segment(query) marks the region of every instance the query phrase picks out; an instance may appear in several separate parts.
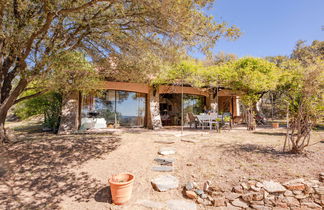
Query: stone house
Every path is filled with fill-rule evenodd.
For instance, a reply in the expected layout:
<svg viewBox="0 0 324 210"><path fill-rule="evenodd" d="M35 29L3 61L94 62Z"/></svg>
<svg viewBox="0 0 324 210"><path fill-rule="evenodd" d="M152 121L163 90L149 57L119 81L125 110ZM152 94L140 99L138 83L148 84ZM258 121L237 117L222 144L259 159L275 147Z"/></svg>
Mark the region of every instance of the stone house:
<svg viewBox="0 0 324 210"><path fill-rule="evenodd" d="M63 106L61 123L59 133L68 133L91 128L105 128L128 127L144 127L152 129L157 129L163 126L174 126L181 125L181 96L183 92L184 121L186 122L186 115L190 112L194 114L198 114L208 110L222 112L230 112L233 119L238 119L241 115L239 99L239 93L223 88L197 88L186 85L183 87L175 85L166 85L152 86L148 84L140 83L109 81L103 81L97 88L96 93L85 95L81 93L75 93L68 97L68 102Z"/></svg>

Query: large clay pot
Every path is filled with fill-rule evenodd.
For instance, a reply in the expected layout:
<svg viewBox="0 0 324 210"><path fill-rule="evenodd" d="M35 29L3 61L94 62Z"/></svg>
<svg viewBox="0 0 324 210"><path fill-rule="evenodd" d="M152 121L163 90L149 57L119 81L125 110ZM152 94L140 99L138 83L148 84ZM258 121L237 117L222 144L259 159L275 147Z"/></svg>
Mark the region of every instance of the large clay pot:
<svg viewBox="0 0 324 210"><path fill-rule="evenodd" d="M110 185L111 192L112 198L113 203L117 205L122 205L126 203L131 197L134 179L134 175L133 175L129 173L123 173L121 174L115 175L111 178L108 180Z"/></svg>
<svg viewBox="0 0 324 210"><path fill-rule="evenodd" d="M272 123L272 127L275 128L279 128L279 123Z"/></svg>

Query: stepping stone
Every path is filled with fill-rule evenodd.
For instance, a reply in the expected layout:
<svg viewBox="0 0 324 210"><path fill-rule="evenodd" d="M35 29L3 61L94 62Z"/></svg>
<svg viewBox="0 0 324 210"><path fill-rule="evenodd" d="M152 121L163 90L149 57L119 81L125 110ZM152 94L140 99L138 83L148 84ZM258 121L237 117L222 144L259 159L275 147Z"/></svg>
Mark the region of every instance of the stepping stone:
<svg viewBox="0 0 324 210"><path fill-rule="evenodd" d="M156 178L151 180L151 183L154 189L161 192L168 191L168 190L177 188L179 185L179 180L175 177L171 175L161 175L157 177Z"/></svg>
<svg viewBox="0 0 324 210"><path fill-rule="evenodd" d="M180 140L184 142L195 143L199 143L200 141L199 140L189 139L182 139Z"/></svg>
<svg viewBox="0 0 324 210"><path fill-rule="evenodd" d="M172 172L173 171L173 167L171 166L156 166L152 167L153 172L154 171L163 172Z"/></svg>
<svg viewBox="0 0 324 210"><path fill-rule="evenodd" d="M161 202L157 202L149 200L140 200L135 203L135 204L144 206L145 207L153 209L164 209L166 206L166 204Z"/></svg>
<svg viewBox="0 0 324 210"><path fill-rule="evenodd" d="M174 161L176 160L173 158L156 158L153 160L157 162L161 165L165 165L172 166Z"/></svg>
<svg viewBox="0 0 324 210"><path fill-rule="evenodd" d="M166 147L165 148L161 148L158 153L162 155L171 155L176 153L176 150L174 148L170 148Z"/></svg>
<svg viewBox="0 0 324 210"><path fill-rule="evenodd" d="M167 206L168 206L170 210L196 210L197 208L195 203L189 201L183 200L168 200L167 202Z"/></svg>
<svg viewBox="0 0 324 210"><path fill-rule="evenodd" d="M166 144L172 144L176 142L175 140L156 140L153 142L157 143Z"/></svg>

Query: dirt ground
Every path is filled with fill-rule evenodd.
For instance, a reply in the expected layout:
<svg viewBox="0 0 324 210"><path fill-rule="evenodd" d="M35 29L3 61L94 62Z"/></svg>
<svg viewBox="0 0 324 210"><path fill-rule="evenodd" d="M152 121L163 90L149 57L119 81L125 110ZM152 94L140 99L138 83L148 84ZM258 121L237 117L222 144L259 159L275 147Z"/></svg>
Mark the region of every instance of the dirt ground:
<svg viewBox="0 0 324 210"><path fill-rule="evenodd" d="M313 132L312 140L312 146L308 147L305 155L298 156L281 152L285 133L285 129L258 128L255 132L249 132L241 127L219 133L207 130L184 130L184 136L180 137L180 129L171 128L155 131L143 129L124 129L112 134L78 134L61 136L38 131L36 123L30 122L28 126L14 124L8 125L16 130L17 141L9 145L1 146L0 165L0 209L111 209L146 209L135 204L137 200L148 199L154 201L165 201L171 199L185 199L182 193L182 188L186 182L192 180L201 185L207 180L218 186L228 190L241 180L250 179L283 181L302 177L306 179L317 179L320 172L324 172L324 131ZM173 172L167 173L178 177L181 185L178 189L165 192L156 192L150 184L150 180L166 172L155 172L150 169L155 165L153 159L159 156L157 153L160 147L173 147L177 151L175 155L171 155L176 161ZM132 197L129 203L120 207L112 205L107 181L109 177L120 172L130 172L136 175ZM157 140L177 140L174 144L167 145L153 142ZM182 142L181 139L197 140L197 143ZM205 209L200 205L198 209Z"/></svg>

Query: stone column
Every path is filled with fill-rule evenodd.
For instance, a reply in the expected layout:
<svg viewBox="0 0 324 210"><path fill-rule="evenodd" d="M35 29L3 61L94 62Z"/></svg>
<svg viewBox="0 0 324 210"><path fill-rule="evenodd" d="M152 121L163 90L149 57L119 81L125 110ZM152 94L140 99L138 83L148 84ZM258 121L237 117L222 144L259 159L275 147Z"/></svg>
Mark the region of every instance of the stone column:
<svg viewBox="0 0 324 210"><path fill-rule="evenodd" d="M78 114L79 106L79 92L75 92L71 94L63 97L63 104L62 108L61 119L58 134L69 134L74 132L78 130L79 122L79 112Z"/></svg>
<svg viewBox="0 0 324 210"><path fill-rule="evenodd" d="M209 95L209 100L210 106L209 104L210 110L211 110L216 113L218 109L218 105L217 101L218 103L217 96L218 98L216 91L211 91Z"/></svg>
<svg viewBox="0 0 324 210"><path fill-rule="evenodd" d="M158 129L162 128L162 123L160 114L159 95L159 88L157 87L150 86L149 89L148 97L147 98L148 102L147 117L147 127L151 129Z"/></svg>

